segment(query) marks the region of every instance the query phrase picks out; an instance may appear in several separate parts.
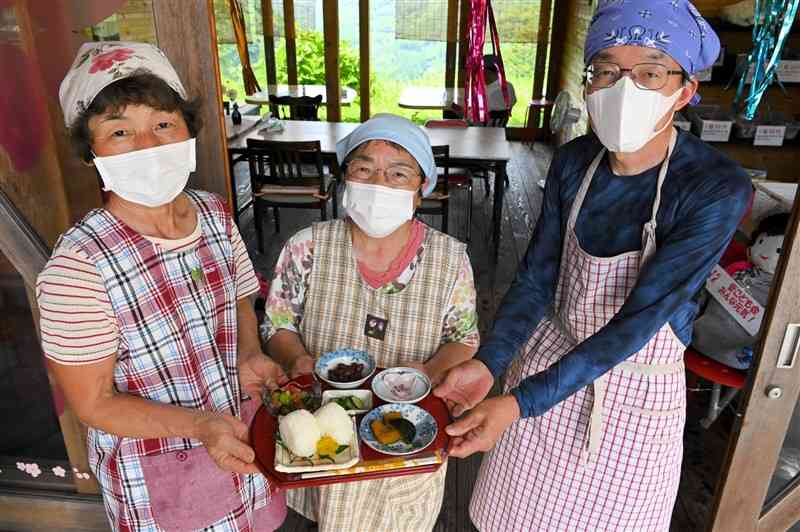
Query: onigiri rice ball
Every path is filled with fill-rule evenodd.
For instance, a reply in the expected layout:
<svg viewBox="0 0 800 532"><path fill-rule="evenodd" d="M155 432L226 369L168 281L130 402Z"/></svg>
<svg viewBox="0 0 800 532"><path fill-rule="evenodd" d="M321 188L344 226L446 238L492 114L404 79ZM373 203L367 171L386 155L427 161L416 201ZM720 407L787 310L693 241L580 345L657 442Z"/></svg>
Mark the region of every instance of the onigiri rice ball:
<svg viewBox="0 0 800 532"><path fill-rule="evenodd" d="M306 457L313 455L316 451L316 444L322 435L318 426L318 422L314 415L307 410L300 409L292 412L280 418L279 425L279 429L280 435L283 441L292 453L297 456Z"/></svg>
<svg viewBox="0 0 800 532"><path fill-rule="evenodd" d="M347 445L351 444L353 435L353 428L351 419L342 406L335 402L330 402L315 412L314 417L316 418L320 432L323 436L327 434L334 438L339 445Z"/></svg>

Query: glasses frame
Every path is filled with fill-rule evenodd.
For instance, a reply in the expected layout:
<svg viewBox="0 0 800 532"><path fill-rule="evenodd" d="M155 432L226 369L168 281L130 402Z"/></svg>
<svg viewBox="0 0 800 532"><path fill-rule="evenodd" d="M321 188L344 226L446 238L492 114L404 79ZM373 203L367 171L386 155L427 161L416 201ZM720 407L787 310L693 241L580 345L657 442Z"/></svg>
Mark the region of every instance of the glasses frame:
<svg viewBox="0 0 800 532"><path fill-rule="evenodd" d="M631 68L623 68L618 64L611 61L598 61L598 63L613 65L619 69L620 77L613 83L607 86L596 88L600 90L612 87L623 78L626 72L631 72L636 68L643 65L658 66L665 68L667 76L681 75L685 79L687 79L686 73L682 70L670 70L667 66L660 63L650 62L646 62L634 64ZM591 63L584 68L583 82L586 86L591 86L590 77L592 75L594 64ZM632 77L630 77L631 81L639 88L643 90L660 90L666 85L668 80L665 78L664 84L658 88L650 88L642 86Z"/></svg>
<svg viewBox="0 0 800 532"><path fill-rule="evenodd" d="M369 180L373 179L379 172L383 174L385 181L395 187L401 187L409 186L406 184L398 184L391 181L386 172L393 167L385 168L375 167L372 171ZM363 183L366 181L355 178L350 174L353 172L352 168L355 161L349 161L343 172L345 179L351 178L356 182ZM424 181L423 175L418 172L414 171L410 179L420 178L423 183Z"/></svg>

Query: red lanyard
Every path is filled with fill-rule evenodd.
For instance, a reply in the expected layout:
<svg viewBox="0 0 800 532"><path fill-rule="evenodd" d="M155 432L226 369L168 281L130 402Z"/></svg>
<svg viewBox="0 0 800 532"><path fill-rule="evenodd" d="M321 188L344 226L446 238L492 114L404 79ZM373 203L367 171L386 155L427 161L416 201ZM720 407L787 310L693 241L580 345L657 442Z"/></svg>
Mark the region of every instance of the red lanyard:
<svg viewBox="0 0 800 532"><path fill-rule="evenodd" d="M506 107L510 106L507 82L500 48L499 35L490 0L471 0L471 7L468 19L468 27L469 51L466 62L465 95L465 117L474 123L485 123L488 118L488 105L484 69L483 51L485 42L486 24L488 19L493 53L497 59L498 78Z"/></svg>

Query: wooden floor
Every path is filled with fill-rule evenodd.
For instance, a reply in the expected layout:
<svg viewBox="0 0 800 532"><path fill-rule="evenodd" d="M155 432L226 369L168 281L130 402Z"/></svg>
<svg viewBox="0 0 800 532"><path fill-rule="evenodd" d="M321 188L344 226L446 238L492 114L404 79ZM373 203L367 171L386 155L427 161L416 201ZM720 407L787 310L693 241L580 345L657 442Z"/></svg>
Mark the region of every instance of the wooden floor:
<svg viewBox="0 0 800 532"><path fill-rule="evenodd" d="M482 181L474 180L472 236L468 249L475 275L478 297L481 335L488 330L500 300L513 279L516 268L525 251L541 208L542 191L536 183L545 176L553 152L547 145L535 144L532 148L515 142L512 151L513 157L508 166L509 184L505 197L499 260L495 264L492 258L491 235L492 195L486 196ZM689 532L703 530L713 498L713 492L727 441L724 418L707 431L700 428L698 423L708 398L708 392L691 392L689 398L684 460L680 493L675 506L671 531ZM435 528L439 532L469 531L475 529L468 516L468 505L480 461L479 455L466 460L452 460L448 467L444 504ZM281 234L275 234L271 219L265 222L265 253L258 254L251 211L244 213L240 222L241 231L258 271L269 277L285 240L297 231L319 219L319 213L312 211L281 210ZM466 190L457 190L451 196L450 235L466 240L468 196ZM314 525L291 511L280 531L308 531ZM249 193L245 175L238 175L243 196ZM427 222L439 228L439 217L431 217ZM245 165L238 165L237 174L246 172Z"/></svg>

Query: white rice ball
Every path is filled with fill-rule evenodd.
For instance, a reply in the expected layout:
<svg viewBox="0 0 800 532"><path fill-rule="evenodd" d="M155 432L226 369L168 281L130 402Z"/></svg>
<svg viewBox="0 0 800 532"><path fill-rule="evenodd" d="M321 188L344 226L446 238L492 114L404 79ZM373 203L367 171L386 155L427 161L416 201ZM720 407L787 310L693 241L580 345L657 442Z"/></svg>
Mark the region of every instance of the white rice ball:
<svg viewBox="0 0 800 532"><path fill-rule="evenodd" d="M353 429L351 419L342 406L335 402L330 402L315 412L314 417L316 417L321 435L329 435L335 439L339 445L347 445L351 444L353 437Z"/></svg>
<svg viewBox="0 0 800 532"><path fill-rule="evenodd" d="M316 444L322 435L315 416L308 411L302 410L296 410L281 418L279 422L279 430L282 440L294 455L305 457L313 455L316 451Z"/></svg>

